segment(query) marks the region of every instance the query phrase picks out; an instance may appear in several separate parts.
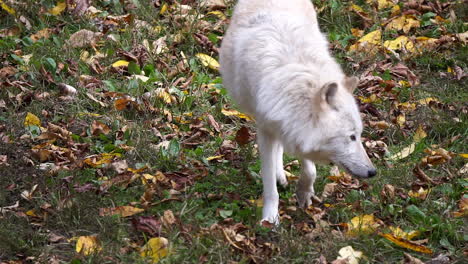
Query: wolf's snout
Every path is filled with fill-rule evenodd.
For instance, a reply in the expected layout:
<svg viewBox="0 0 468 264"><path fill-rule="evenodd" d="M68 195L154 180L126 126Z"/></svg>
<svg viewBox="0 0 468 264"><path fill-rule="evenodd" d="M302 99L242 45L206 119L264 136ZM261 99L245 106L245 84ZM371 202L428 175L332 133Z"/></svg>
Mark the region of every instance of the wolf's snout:
<svg viewBox="0 0 468 264"><path fill-rule="evenodd" d="M368 177L371 178L369 177L374 177L377 173L376 169L373 168L373 169L368 170Z"/></svg>

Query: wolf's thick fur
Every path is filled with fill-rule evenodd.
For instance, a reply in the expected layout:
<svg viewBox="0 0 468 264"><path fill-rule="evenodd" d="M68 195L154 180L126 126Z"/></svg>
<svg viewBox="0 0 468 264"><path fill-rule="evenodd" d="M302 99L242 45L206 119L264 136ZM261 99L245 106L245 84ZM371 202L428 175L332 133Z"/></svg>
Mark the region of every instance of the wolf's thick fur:
<svg viewBox="0 0 468 264"><path fill-rule="evenodd" d="M304 207L310 205L314 190L313 186L316 176L315 161L333 162L341 166L354 175L362 177L375 176L375 170L361 143L362 121L352 93L357 84L357 77L346 77L340 67L330 55L326 38L320 31L314 8L309 0L239 0L222 44L220 56L221 72L224 84L241 109L255 117L258 129L257 137L262 165L262 176L264 188L264 197L263 220L278 223L278 195L276 183L288 184L283 169L283 149L302 158L302 173L297 190L297 198L300 205Z"/></svg>

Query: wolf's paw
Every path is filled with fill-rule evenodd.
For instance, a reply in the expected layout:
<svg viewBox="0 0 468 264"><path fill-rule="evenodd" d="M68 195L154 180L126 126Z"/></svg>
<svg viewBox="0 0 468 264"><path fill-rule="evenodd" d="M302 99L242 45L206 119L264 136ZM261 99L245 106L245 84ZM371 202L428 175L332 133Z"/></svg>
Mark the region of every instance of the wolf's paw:
<svg viewBox="0 0 468 264"><path fill-rule="evenodd" d="M314 191L302 191L298 190L296 193L296 195L299 207L304 208L305 208L309 207L312 203L312 197L315 196Z"/></svg>
<svg viewBox="0 0 468 264"><path fill-rule="evenodd" d="M272 224L276 226L279 225L279 220L278 203L273 203L269 204L267 201L264 205L264 207L262 213L262 220L260 221L260 225L263 225L263 222L269 222L264 224L266 226L268 225L268 223Z"/></svg>
<svg viewBox="0 0 468 264"><path fill-rule="evenodd" d="M276 174L276 178L278 183L284 187L286 187L288 184L287 178L285 173L284 170L280 169L282 170L278 170Z"/></svg>
<svg viewBox="0 0 468 264"><path fill-rule="evenodd" d="M278 226L280 222L279 221L279 215L274 215L276 216L263 217L261 221L258 223L262 226L267 227L273 227Z"/></svg>

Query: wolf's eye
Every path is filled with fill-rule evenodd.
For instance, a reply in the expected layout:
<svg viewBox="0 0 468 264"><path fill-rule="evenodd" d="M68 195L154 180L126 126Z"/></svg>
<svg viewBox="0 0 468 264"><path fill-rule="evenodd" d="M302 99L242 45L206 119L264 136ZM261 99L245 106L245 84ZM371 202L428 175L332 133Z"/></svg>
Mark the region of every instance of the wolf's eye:
<svg viewBox="0 0 468 264"><path fill-rule="evenodd" d="M356 139L355 135L351 135L350 138L352 141L356 141Z"/></svg>

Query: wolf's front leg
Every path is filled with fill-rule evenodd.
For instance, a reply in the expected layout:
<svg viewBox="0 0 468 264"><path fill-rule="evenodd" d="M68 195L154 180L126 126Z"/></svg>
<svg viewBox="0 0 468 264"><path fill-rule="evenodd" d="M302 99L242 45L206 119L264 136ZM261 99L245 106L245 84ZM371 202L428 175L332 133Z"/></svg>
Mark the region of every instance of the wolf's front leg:
<svg viewBox="0 0 468 264"><path fill-rule="evenodd" d="M287 180L284 170L283 165L283 155L284 151L283 146L280 142L278 142L277 147L277 155L276 172L276 176L277 182L283 186L287 186L288 183Z"/></svg>
<svg viewBox="0 0 468 264"><path fill-rule="evenodd" d="M262 221L267 221L274 224L279 224L279 219L278 209L279 203L279 196L276 184L276 174L278 154L276 153L279 142L274 136L263 129L259 128L257 135L259 149L261 161L261 172L263 184L263 196L264 204L262 214Z"/></svg>
<svg viewBox="0 0 468 264"><path fill-rule="evenodd" d="M302 170L300 178L297 187L296 195L299 206L303 208L307 208L312 202L312 198L315 197L314 186L313 187L316 177L316 169L315 164L311 161L303 158L302 163Z"/></svg>

